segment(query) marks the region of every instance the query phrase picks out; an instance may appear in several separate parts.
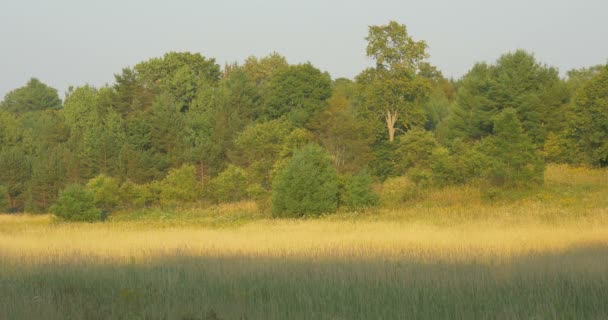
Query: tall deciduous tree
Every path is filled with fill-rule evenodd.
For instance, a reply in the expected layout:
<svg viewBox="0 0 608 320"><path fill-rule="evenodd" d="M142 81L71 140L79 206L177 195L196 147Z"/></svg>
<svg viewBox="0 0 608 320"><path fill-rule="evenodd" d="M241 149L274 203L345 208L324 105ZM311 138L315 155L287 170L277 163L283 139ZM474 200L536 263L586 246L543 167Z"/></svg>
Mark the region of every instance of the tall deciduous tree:
<svg viewBox="0 0 608 320"><path fill-rule="evenodd" d="M366 70L356 78L360 87L361 97L361 103L368 114L373 117L380 117L384 120L388 136L388 140L392 142L399 127L406 129L414 125L422 125L425 121L422 105L430 92L430 85L428 79L420 75L420 66L424 59L428 57L426 50L427 46L424 41L415 41L407 32L406 26L392 21L386 26L370 26L367 39L368 43L366 52L369 57L375 60L376 68Z"/></svg>
<svg viewBox="0 0 608 320"><path fill-rule="evenodd" d="M424 41L416 41L408 34L406 26L398 23L394 21L390 21L388 25L378 26L370 26L368 35L366 39L368 43L366 50L367 56L373 58L376 63L377 69L391 69L400 68L410 70L417 70L419 65L429 55L426 53L427 45Z"/></svg>
<svg viewBox="0 0 608 320"><path fill-rule="evenodd" d="M260 58L253 56L248 57L242 67L243 71L259 86L263 86L279 71L285 69L289 66L287 62L286 58L275 52L267 56Z"/></svg>

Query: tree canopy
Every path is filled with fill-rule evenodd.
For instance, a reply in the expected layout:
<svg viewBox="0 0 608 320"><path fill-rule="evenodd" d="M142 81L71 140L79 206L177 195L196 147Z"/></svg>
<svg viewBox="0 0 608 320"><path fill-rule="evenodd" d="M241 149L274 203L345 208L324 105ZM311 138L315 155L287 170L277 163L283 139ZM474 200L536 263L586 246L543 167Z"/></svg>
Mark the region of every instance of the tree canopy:
<svg viewBox="0 0 608 320"><path fill-rule="evenodd" d="M4 110L13 113L20 114L28 112L45 110L47 109L56 110L62 108L62 103L58 95L57 90L48 86L35 78L31 78L25 86L14 90L8 93L0 105L0 110Z"/></svg>
<svg viewBox="0 0 608 320"><path fill-rule="evenodd" d="M157 206L208 205L226 202L254 200L263 208L271 208L275 216L295 217L334 212L340 207L357 211L378 204L374 191L381 182L388 188L403 188L403 182L420 189L465 184L484 188L532 188L542 183L545 163L556 162L601 167L608 166L608 65L598 65L567 71L562 78L558 70L539 61L531 52L520 50L505 53L492 63L478 62L460 79L448 79L429 60L428 44L411 36L406 26L392 20L386 24L369 26L362 52L374 63L353 78L334 78L311 63L290 64L287 58L275 52L220 66L214 58L191 52L172 52L117 70L113 83L99 87L84 85L69 88L62 103L57 91L33 77L27 84L8 93L0 103L0 211L49 212L51 206L58 216L83 220L95 219L118 210ZM75 210L83 210L87 217L80 217Z"/></svg>

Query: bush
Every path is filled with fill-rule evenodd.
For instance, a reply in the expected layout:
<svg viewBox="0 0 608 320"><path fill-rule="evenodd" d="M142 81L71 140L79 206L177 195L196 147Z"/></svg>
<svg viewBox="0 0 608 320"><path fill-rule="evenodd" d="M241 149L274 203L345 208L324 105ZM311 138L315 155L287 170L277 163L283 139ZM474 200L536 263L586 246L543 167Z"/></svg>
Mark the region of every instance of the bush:
<svg viewBox="0 0 608 320"><path fill-rule="evenodd" d="M397 148L396 152L397 156L397 162L396 166L397 172L401 175L407 173L410 169L415 168L419 171L430 169L432 154L435 149L439 147L439 144L432 133L424 130L416 129L408 132L404 135L400 137L397 143Z"/></svg>
<svg viewBox="0 0 608 320"><path fill-rule="evenodd" d="M49 210L59 218L66 221L85 222L92 222L101 220L101 213L95 206L95 199L93 194L81 186L79 185L70 185L63 190L60 194L56 204L54 204Z"/></svg>
<svg viewBox="0 0 608 320"><path fill-rule="evenodd" d="M432 184L438 186L457 185L469 183L480 178L484 167L487 161L483 155L478 151L476 145L469 145L459 140L455 140L452 144L449 149L441 147L436 149L433 153L431 166L432 172Z"/></svg>
<svg viewBox="0 0 608 320"><path fill-rule="evenodd" d="M432 174L431 170L433 157L434 153L440 146L433 133L419 129L414 129L399 138L396 151L397 157L397 161L396 165L397 173L401 175L405 174L413 182L421 186L427 186L431 183Z"/></svg>
<svg viewBox="0 0 608 320"><path fill-rule="evenodd" d="M247 188L247 179L246 172L242 169L231 164L215 178L209 183L209 193L212 199L218 203L227 202L237 202L246 198L247 194L246 190Z"/></svg>
<svg viewBox="0 0 608 320"><path fill-rule="evenodd" d="M137 184L129 180L127 180L121 185L120 190L120 197L122 205L125 207L137 208L146 207L155 203L158 199L157 194L155 194L149 184Z"/></svg>
<svg viewBox="0 0 608 320"><path fill-rule="evenodd" d="M183 165L183 167L171 169L166 177L159 183L159 195L161 204L176 205L180 205L186 203L195 201L199 195L200 186L197 180L196 169L193 165Z"/></svg>
<svg viewBox="0 0 608 320"><path fill-rule="evenodd" d="M93 194L96 207L107 213L114 211L121 203L121 197L120 184L118 179L101 174L100 176L90 179L85 188Z"/></svg>
<svg viewBox="0 0 608 320"><path fill-rule="evenodd" d="M345 192L344 201L348 209L352 211L364 209L377 206L379 202L379 196L372 191L372 178L370 174L367 170L364 170L359 173L351 177L347 183Z"/></svg>
<svg viewBox="0 0 608 320"><path fill-rule="evenodd" d="M283 170L278 173L273 182L272 199L272 212L275 217L299 217L307 215L319 215L323 213L331 213L336 211L338 200L338 177L330 158L324 150L319 145L309 145L295 153L292 159Z"/></svg>

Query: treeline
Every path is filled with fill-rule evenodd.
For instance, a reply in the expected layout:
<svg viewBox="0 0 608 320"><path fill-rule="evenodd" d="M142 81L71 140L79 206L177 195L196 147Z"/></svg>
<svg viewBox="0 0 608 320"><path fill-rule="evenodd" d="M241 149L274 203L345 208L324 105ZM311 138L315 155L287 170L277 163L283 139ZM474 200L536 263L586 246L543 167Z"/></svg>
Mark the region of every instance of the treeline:
<svg viewBox="0 0 608 320"><path fill-rule="evenodd" d="M413 40L404 26L392 21L386 25L369 27L367 55L375 61L375 67L363 70L354 80L333 78L309 63L293 65L277 53L262 58L250 57L240 64L218 65L215 60L196 53L169 53L140 63L115 75L114 85L97 88L87 85L69 89L63 102L55 90L35 79L7 94L0 104L0 211L46 212L51 209L59 215L69 212L99 216L118 209L160 205L180 205L191 202L221 203L252 199L271 209L278 217L331 212L342 206L358 210L378 203L370 185L391 177L406 176L420 187L476 183L486 192L507 188L524 188L542 184L546 161L608 167L608 65L569 71L563 80L556 69L537 61L532 54L521 50L505 54L494 63L477 63L461 80L446 79L439 70L429 63L426 42Z"/></svg>

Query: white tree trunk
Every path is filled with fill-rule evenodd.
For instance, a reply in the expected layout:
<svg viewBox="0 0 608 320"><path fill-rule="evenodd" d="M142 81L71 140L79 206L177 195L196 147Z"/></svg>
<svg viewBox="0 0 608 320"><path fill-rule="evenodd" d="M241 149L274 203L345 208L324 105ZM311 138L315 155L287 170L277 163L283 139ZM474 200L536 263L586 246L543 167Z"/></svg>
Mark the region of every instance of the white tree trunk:
<svg viewBox="0 0 608 320"><path fill-rule="evenodd" d="M385 118L386 124L388 131L389 137L389 141L392 142L394 141L395 131L395 125L397 121L398 117L398 113L397 111L393 111L387 110L386 113Z"/></svg>

